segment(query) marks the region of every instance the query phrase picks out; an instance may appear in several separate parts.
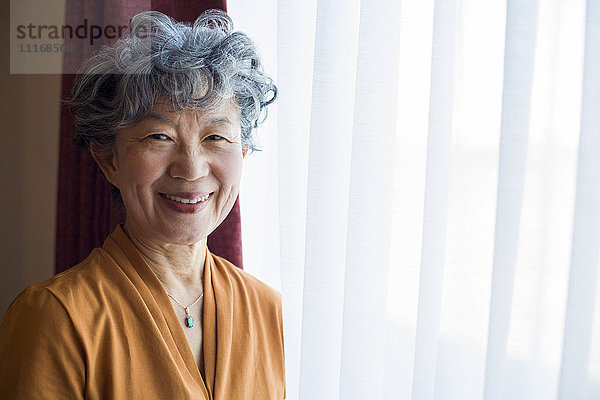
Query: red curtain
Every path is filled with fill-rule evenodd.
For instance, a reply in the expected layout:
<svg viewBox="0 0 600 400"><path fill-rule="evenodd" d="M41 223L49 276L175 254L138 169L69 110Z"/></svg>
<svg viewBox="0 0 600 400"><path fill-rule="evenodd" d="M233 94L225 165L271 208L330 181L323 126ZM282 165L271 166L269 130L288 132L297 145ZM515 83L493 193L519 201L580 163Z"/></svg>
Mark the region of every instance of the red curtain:
<svg viewBox="0 0 600 400"><path fill-rule="evenodd" d="M57 273L66 270L85 258L94 247L99 247L117 224L124 221L124 214L111 206L110 186L87 152L77 148L73 143L74 129L73 118L64 104L61 110L61 123L59 167L56 247L55 269ZM133 15L150 9L162 12L178 21L194 21L198 15L207 9L216 8L226 10L226 0L173 0L130 1L125 4L114 0L96 1L68 0L66 8L66 23L76 27L84 22L101 26L114 25L126 25ZM237 200L228 218L208 237L208 245L212 252L229 260L241 268L242 264L241 231L239 202ZM115 40L98 38L95 43L95 47L83 45L86 39L73 39L73 52L65 54L62 90L63 99L68 97L73 84L75 67L101 43L109 44Z"/></svg>

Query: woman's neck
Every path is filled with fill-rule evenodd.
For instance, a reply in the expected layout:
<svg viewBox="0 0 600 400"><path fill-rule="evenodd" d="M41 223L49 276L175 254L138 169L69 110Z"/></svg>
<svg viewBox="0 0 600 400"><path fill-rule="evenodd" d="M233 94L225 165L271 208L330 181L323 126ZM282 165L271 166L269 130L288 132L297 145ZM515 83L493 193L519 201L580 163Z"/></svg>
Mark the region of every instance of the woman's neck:
<svg viewBox="0 0 600 400"><path fill-rule="evenodd" d="M145 238L131 229L125 224L123 228L129 238L153 271L162 283L166 290L183 303L195 300L202 291L202 283L206 254L206 238L199 242L187 245L180 245L157 243Z"/></svg>

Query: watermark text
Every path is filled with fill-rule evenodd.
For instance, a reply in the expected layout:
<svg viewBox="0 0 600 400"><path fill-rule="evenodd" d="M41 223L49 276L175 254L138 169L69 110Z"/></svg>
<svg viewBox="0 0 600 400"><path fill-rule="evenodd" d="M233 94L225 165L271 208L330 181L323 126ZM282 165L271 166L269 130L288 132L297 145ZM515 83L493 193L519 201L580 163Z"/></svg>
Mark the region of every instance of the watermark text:
<svg viewBox="0 0 600 400"><path fill-rule="evenodd" d="M93 45L95 40L103 38L111 39L120 38L124 33L128 33L129 29L129 25L107 25L103 27L98 25L88 24L88 20L84 19L83 24L75 26L69 25L42 25L30 23L26 25L22 24L16 26L16 39L34 39L38 40L57 39L71 39L75 38L88 40L90 45Z"/></svg>

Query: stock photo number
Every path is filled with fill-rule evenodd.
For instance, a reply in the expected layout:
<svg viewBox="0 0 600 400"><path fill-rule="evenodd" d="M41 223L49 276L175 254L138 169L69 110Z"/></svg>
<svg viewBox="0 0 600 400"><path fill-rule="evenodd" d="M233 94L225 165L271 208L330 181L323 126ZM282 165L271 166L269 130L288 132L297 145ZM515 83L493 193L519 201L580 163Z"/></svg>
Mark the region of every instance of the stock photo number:
<svg viewBox="0 0 600 400"><path fill-rule="evenodd" d="M24 53L55 53L60 52L64 53L67 52L69 53L73 51L73 44L56 44L47 43L43 44L18 44L19 52Z"/></svg>

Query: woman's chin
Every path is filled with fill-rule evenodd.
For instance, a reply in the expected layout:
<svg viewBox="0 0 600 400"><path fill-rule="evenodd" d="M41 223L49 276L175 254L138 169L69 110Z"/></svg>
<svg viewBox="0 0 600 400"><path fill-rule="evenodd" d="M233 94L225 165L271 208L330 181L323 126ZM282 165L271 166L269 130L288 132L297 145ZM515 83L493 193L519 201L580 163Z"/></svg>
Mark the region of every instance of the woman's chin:
<svg viewBox="0 0 600 400"><path fill-rule="evenodd" d="M154 224L150 226L143 227L137 224L126 223L124 227L127 233L136 237L140 240L160 246L167 245L192 245L204 241L212 231L207 230L204 224L194 224L189 222Z"/></svg>
<svg viewBox="0 0 600 400"><path fill-rule="evenodd" d="M190 245L201 242L206 240L207 237L210 232L206 232L202 229L191 229L187 226L186 228L174 230L170 230L163 235L163 240L165 244L178 245Z"/></svg>

